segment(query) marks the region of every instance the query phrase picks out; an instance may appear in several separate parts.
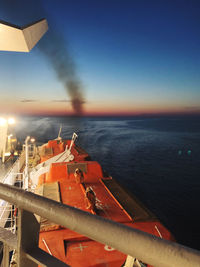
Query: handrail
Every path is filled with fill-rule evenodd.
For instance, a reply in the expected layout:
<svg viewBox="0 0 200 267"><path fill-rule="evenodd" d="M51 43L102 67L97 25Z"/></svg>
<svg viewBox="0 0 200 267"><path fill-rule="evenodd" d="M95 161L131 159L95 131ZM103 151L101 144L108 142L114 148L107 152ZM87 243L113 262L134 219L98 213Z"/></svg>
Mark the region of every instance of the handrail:
<svg viewBox="0 0 200 267"><path fill-rule="evenodd" d="M25 153L23 150L21 154L18 158L3 178L2 183L7 184L14 185L17 180L16 180L19 175L23 175L24 174L19 172L22 168L25 162ZM12 206L8 203L2 200L0 200L0 227L5 227L10 211L7 206L11 207Z"/></svg>
<svg viewBox="0 0 200 267"><path fill-rule="evenodd" d="M89 213L61 203L43 197L6 184L0 184L0 198L14 204L20 208L39 215L53 222L77 232L94 240L112 247L124 253L154 266L165 267L173 267L171 266L180 267L200 267L200 252L173 242L168 241L129 227Z"/></svg>

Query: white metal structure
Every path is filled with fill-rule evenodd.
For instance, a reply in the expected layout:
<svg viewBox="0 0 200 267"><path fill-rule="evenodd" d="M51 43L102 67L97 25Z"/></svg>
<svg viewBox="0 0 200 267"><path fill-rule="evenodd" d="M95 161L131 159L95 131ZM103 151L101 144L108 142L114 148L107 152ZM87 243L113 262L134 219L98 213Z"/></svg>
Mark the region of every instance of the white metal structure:
<svg viewBox="0 0 200 267"><path fill-rule="evenodd" d="M25 160L25 152L23 151L19 158L16 160L12 167L8 172L4 178L2 182L2 183L6 184L13 185L17 182L19 183L19 187L23 187L22 186L24 183L24 174L22 171L23 166L24 168ZM0 227L5 227L12 231L13 232L15 232L15 228L16 226L14 214L13 205L9 203L4 200L0 200ZM5 224L8 222L8 225Z"/></svg>
<svg viewBox="0 0 200 267"><path fill-rule="evenodd" d="M11 24L6 22L0 21L0 36L1 34L0 43L0 50L8 51L25 52L29 52L36 44L42 37L46 32L48 29L48 25L46 19L42 19L42 20L21 28L21 27L14 25Z"/></svg>
<svg viewBox="0 0 200 267"><path fill-rule="evenodd" d="M70 152L72 147L72 146L75 142L76 138L77 140L78 135L75 133L74 132L72 138L71 143L69 149Z"/></svg>
<svg viewBox="0 0 200 267"><path fill-rule="evenodd" d="M74 157L71 153L71 148L77 137L77 134L74 133L71 142L69 150L67 145L65 151L39 164L33 168L29 172L29 158L34 156L34 150L29 142L32 139L28 135L25 140L24 150L3 179L2 183L6 184L13 185L17 182L19 183L19 187L27 190L34 191L38 183L39 176L49 171L50 167L52 163L64 162L68 162L73 161ZM4 200L0 200L0 227L5 227L6 223L9 222L9 229L13 231L15 224L14 222L15 218L13 215L13 206ZM61 140L61 136L59 139Z"/></svg>
<svg viewBox="0 0 200 267"><path fill-rule="evenodd" d="M65 151L39 164L31 170L30 175L31 186L33 190L37 186L38 182L39 176L49 171L50 167L52 163L65 162L69 162L73 160L74 158L74 157L71 153L71 148L73 144L78 136L76 133L73 133L71 143L69 148L69 150L67 145Z"/></svg>

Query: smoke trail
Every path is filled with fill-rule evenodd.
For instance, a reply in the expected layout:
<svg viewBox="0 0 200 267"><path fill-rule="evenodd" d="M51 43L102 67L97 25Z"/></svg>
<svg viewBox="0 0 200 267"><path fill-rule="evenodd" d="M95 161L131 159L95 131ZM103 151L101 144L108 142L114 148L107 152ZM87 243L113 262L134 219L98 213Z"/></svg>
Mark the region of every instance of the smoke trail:
<svg viewBox="0 0 200 267"><path fill-rule="evenodd" d="M80 82L77 77L76 72L75 65L70 55L65 41L61 35L57 32L51 29L51 24L50 29L48 34L38 45L40 50L46 57L55 71L59 80L63 83L67 93L69 94L73 110L75 115L80 116L83 112L83 107L84 101Z"/></svg>

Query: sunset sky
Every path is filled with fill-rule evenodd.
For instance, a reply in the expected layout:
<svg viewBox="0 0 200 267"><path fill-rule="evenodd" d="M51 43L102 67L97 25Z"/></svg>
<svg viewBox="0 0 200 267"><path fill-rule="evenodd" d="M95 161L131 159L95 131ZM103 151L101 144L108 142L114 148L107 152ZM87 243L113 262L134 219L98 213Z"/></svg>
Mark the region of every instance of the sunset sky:
<svg viewBox="0 0 200 267"><path fill-rule="evenodd" d="M50 30L40 42L43 47L51 41L51 31L56 32L62 42L61 46L69 54L74 66L75 78L79 86L79 93L82 97L83 115L126 115L176 113L200 113L200 1L196 0L145 0L98 0L94 1L82 0L36 1L0 0L0 19L21 26L45 17L48 21ZM10 113L19 114L73 114L69 92L64 88L63 81L59 80L53 66L37 45L30 53L0 52L0 114ZM56 46L55 39L52 45Z"/></svg>

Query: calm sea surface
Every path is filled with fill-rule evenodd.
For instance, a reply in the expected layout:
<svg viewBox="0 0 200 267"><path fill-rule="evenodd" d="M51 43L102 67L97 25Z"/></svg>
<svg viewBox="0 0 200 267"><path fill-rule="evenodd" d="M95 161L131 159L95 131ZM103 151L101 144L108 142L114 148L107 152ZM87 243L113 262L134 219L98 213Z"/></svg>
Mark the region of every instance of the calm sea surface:
<svg viewBox="0 0 200 267"><path fill-rule="evenodd" d="M91 156L93 160L97 160L107 172L127 188L130 192L134 194L152 211L153 211L162 222L172 232L179 243L198 249L200 249L200 179L200 117L174 118L87 118L80 119L70 118L27 118L25 119L19 119L16 130L17 137L24 140L27 135L31 135L35 137L38 142L45 142L49 139L57 137L60 125L62 125L62 138L70 138L72 134L75 130L79 136L77 141Z"/></svg>

